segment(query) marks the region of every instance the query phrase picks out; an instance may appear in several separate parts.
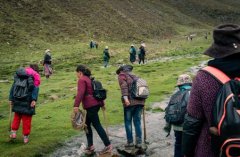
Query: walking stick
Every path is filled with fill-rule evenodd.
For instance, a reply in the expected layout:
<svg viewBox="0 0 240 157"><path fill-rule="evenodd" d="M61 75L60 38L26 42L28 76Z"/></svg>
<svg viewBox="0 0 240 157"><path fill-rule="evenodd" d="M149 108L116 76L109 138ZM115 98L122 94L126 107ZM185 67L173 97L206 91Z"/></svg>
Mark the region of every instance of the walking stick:
<svg viewBox="0 0 240 157"><path fill-rule="evenodd" d="M11 131L12 117L12 105L10 103L9 107L10 105L9 110L10 108L9 112L10 110L9 115L9 133Z"/></svg>
<svg viewBox="0 0 240 157"><path fill-rule="evenodd" d="M145 139L147 138L146 135L147 137L146 132L146 127L145 114L145 107L143 107L143 127L144 131L143 129L144 133L144 143L147 144L148 144L147 140Z"/></svg>
<svg viewBox="0 0 240 157"><path fill-rule="evenodd" d="M106 116L105 109L102 109L103 113L103 115L105 126L107 136L109 137L108 126L107 117Z"/></svg>

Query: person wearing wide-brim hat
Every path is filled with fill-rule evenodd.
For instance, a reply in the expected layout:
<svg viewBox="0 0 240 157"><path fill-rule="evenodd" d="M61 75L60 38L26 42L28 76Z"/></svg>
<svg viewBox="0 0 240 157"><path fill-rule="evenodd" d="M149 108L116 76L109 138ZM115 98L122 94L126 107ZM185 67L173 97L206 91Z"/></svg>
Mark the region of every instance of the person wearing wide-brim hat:
<svg viewBox="0 0 240 157"><path fill-rule="evenodd" d="M183 127L183 135L182 150L183 154L187 157L218 157L220 152L218 145L214 145L211 149L211 136L209 130L210 125L211 127L212 114L212 110L215 103L217 94L222 86L222 84L206 71L200 70L197 74L193 82L189 103L188 102L187 115ZM214 58L208 62L208 66L211 66L218 69L224 73L230 78L232 79L240 76L240 26L235 24L224 24L216 27L213 31L213 38L214 40L212 44L204 53L204 54L209 56Z"/></svg>
<svg viewBox="0 0 240 157"><path fill-rule="evenodd" d="M44 68L44 74L47 79L51 76L53 72L52 67L52 58L50 49L46 49L45 52L43 64Z"/></svg>
<svg viewBox="0 0 240 157"><path fill-rule="evenodd" d="M130 55L130 62L133 64L136 60L136 49L133 44L132 44L130 48L130 53L129 51Z"/></svg>
<svg viewBox="0 0 240 157"><path fill-rule="evenodd" d="M108 46L106 46L103 52L103 56L104 66L106 68L108 66L110 58L109 50Z"/></svg>

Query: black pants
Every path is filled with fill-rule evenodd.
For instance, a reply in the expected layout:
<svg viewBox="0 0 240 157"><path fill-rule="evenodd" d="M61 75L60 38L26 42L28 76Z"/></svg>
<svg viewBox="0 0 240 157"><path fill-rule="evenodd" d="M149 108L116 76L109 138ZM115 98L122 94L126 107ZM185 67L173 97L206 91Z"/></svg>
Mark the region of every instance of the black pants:
<svg viewBox="0 0 240 157"><path fill-rule="evenodd" d="M86 122L87 127L88 131L88 133L86 135L88 144L88 148L89 147L93 145L93 134L91 126L91 123L96 130L98 134L106 147L107 146L111 143L110 142L106 133L101 124L99 119L98 112L100 108L100 106L94 106L94 107L87 109Z"/></svg>
<svg viewBox="0 0 240 157"><path fill-rule="evenodd" d="M141 64L141 60L142 61L144 65L144 59L146 58L142 57L140 58L139 59L139 64Z"/></svg>
<svg viewBox="0 0 240 157"><path fill-rule="evenodd" d="M182 143L181 145L182 141L182 131L174 131L175 135L175 144L174 153L174 157L183 157L181 150Z"/></svg>

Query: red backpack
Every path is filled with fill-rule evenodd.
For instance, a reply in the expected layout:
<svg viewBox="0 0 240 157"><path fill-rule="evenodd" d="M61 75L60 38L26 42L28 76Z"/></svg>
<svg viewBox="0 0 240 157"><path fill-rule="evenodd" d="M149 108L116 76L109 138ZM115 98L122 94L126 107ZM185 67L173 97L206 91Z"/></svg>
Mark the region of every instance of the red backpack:
<svg viewBox="0 0 240 157"><path fill-rule="evenodd" d="M211 141L212 143L213 149L217 147L218 151L218 157L240 157L240 78L231 79L225 74L220 70L210 66L208 66L202 69L202 70L207 72L213 76L217 80L222 84L222 86L217 95L216 103L213 107L213 111L212 124L210 128L210 131L212 135Z"/></svg>

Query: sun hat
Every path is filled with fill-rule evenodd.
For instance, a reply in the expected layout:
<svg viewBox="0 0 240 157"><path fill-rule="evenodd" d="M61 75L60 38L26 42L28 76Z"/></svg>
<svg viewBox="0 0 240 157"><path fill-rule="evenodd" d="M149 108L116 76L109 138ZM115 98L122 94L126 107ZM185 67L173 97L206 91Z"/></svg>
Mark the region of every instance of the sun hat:
<svg viewBox="0 0 240 157"><path fill-rule="evenodd" d="M213 37L214 41L210 47L204 52L204 54L214 58L223 58L240 52L240 26L235 24L222 24L224 25L220 25L213 29Z"/></svg>
<svg viewBox="0 0 240 157"><path fill-rule="evenodd" d="M131 65L122 65L117 69L116 74L118 74L122 71L127 72L131 72L133 70L133 66Z"/></svg>

